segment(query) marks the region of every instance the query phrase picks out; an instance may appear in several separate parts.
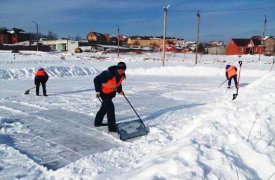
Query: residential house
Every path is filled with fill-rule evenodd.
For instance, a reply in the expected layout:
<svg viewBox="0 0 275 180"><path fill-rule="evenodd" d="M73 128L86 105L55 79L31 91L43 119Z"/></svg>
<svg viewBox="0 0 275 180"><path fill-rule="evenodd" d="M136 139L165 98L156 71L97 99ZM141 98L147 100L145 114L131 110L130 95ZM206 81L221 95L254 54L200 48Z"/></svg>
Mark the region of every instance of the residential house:
<svg viewBox="0 0 275 180"><path fill-rule="evenodd" d="M44 39L40 40L40 44L41 43L44 45L46 45L50 47L50 50L55 51L65 51L74 52L77 47L79 47L78 41L74 41L66 39L56 40L42 40Z"/></svg>
<svg viewBox="0 0 275 180"><path fill-rule="evenodd" d="M176 52L177 50L176 44L175 43L170 41L166 41L165 44L165 51L168 52ZM160 51L162 51L163 47L162 45L160 48Z"/></svg>
<svg viewBox="0 0 275 180"><path fill-rule="evenodd" d="M265 37L263 43L264 49L265 47L264 54L267 55L275 55L275 38L271 36L267 36L269 37Z"/></svg>
<svg viewBox="0 0 275 180"><path fill-rule="evenodd" d="M14 44L19 42L26 41L30 39L30 35L21 29L14 28L8 31L10 34L9 40L10 44Z"/></svg>
<svg viewBox="0 0 275 180"><path fill-rule="evenodd" d="M226 48L226 55L240 55L247 54L248 44L252 41L249 39L231 39L227 45Z"/></svg>
<svg viewBox="0 0 275 180"><path fill-rule="evenodd" d="M263 53L262 38L263 37L257 36L253 36L251 39L249 44L248 45L247 53L252 54L261 54Z"/></svg>
<svg viewBox="0 0 275 180"><path fill-rule="evenodd" d="M157 49L160 50L162 49L163 43L163 37L143 36L129 36L127 40L127 44L132 48L144 48L144 47ZM182 48L184 40L182 38L168 37L167 36L165 44L166 48L166 51L175 51L180 48Z"/></svg>
<svg viewBox="0 0 275 180"><path fill-rule="evenodd" d="M249 39L231 39L227 45L226 48L226 54L229 55L234 55L251 54L263 54L264 52L264 47L262 44L262 37L260 36L254 36Z"/></svg>
<svg viewBox="0 0 275 180"><path fill-rule="evenodd" d="M88 32L87 39L90 43L103 43L107 42L106 36L103 34L95 32L90 32L89 34Z"/></svg>
<svg viewBox="0 0 275 180"><path fill-rule="evenodd" d="M209 44L215 46L223 46L224 44L224 42L222 41L210 41Z"/></svg>
<svg viewBox="0 0 275 180"><path fill-rule="evenodd" d="M0 44L9 44L9 37L10 33L8 33L8 29L3 28L1 29L0 30Z"/></svg>
<svg viewBox="0 0 275 180"><path fill-rule="evenodd" d="M134 48L151 47L158 47L162 44L163 40L161 38L157 38L148 36L129 36L127 40L127 43L129 47Z"/></svg>
<svg viewBox="0 0 275 180"><path fill-rule="evenodd" d="M118 38L120 42L126 42L127 37L121 34L116 37Z"/></svg>
<svg viewBox="0 0 275 180"><path fill-rule="evenodd" d="M212 46L208 46L206 49L207 53L209 54L216 55L220 55L225 54L226 50L225 46L221 45L210 45Z"/></svg>
<svg viewBox="0 0 275 180"><path fill-rule="evenodd" d="M112 37L110 34L104 34L105 38L107 42L110 42Z"/></svg>
<svg viewBox="0 0 275 180"><path fill-rule="evenodd" d="M13 44L24 41L29 41L30 39L30 35L21 29L15 28L14 28L10 30L6 29L0 29L0 43L3 44Z"/></svg>
<svg viewBox="0 0 275 180"><path fill-rule="evenodd" d="M90 32L89 34L88 32L87 38L88 42L92 44L94 45L92 46L101 45L117 45L118 41L117 37L113 36L109 34L103 34L95 32ZM121 45L123 41L122 42L122 38L120 41L120 45ZM125 36L120 36L123 37Z"/></svg>

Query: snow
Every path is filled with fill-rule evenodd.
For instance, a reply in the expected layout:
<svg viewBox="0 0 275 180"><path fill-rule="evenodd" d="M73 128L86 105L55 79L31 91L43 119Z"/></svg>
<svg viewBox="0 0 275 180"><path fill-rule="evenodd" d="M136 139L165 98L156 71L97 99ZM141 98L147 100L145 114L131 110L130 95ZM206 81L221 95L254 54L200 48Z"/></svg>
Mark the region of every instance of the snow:
<svg viewBox="0 0 275 180"><path fill-rule="evenodd" d="M195 56L191 54L181 54L167 53L167 60L162 68L161 53L131 54L133 53L121 54L118 59L116 54L86 53L77 54L71 53L51 53L24 51L14 54L9 51L0 51L0 179L212 179L275 179L275 120L275 81L274 70L270 72L273 57L261 56L260 62L258 55L233 56L211 55L198 56L198 65L194 65ZM120 141L116 133L108 133L106 127L95 128L92 123L100 104L95 95L93 83L93 79L98 73L120 61L125 61L127 65L126 73L127 77L123 84L123 88L127 97L150 131L148 135L140 137L127 141ZM218 87L225 79L224 68L227 63L238 65L239 60L243 61L239 94L233 102L232 95L237 91L233 88L227 89L225 84ZM47 86L48 97L40 96L35 96L34 89L30 91L30 95L23 95L25 91L33 87L33 79L34 73L39 67L43 67L50 76ZM123 96L118 95L114 100L118 122L137 118L135 114Z"/></svg>

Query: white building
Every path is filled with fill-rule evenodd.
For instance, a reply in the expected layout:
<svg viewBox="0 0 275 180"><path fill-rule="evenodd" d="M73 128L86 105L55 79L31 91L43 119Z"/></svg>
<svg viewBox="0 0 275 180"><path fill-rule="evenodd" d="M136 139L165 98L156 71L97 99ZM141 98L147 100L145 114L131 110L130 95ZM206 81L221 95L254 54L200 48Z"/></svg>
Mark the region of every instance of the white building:
<svg viewBox="0 0 275 180"><path fill-rule="evenodd" d="M46 40L40 39L40 41L38 41L44 45L49 45L51 50L56 51L65 51L74 52L77 47L79 47L79 45L78 41L74 41L65 39L57 40Z"/></svg>

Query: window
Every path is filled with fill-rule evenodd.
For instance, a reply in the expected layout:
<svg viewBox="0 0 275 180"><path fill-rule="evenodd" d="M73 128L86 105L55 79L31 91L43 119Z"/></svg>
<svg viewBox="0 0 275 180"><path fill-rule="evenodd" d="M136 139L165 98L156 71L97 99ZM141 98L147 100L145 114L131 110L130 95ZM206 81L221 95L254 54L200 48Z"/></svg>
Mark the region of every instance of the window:
<svg viewBox="0 0 275 180"><path fill-rule="evenodd" d="M240 53L243 52L243 47L240 48Z"/></svg>

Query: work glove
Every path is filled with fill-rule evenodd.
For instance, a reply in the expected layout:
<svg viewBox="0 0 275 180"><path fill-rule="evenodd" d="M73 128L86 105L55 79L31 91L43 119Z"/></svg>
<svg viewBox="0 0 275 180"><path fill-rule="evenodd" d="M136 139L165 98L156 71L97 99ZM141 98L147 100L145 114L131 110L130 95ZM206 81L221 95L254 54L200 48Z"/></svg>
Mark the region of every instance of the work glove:
<svg viewBox="0 0 275 180"><path fill-rule="evenodd" d="M96 97L99 98L100 98L100 92L96 92Z"/></svg>
<svg viewBox="0 0 275 180"><path fill-rule="evenodd" d="M124 92L122 91L121 92L117 92L119 93L117 94L124 95Z"/></svg>

